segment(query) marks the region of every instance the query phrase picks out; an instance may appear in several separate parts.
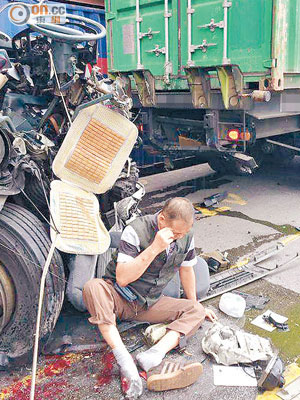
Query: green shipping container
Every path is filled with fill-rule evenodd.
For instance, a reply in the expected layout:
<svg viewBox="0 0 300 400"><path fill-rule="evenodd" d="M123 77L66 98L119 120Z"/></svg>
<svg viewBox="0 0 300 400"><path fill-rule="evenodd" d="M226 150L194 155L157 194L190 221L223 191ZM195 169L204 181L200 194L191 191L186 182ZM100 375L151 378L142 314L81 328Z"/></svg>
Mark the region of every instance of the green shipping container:
<svg viewBox="0 0 300 400"><path fill-rule="evenodd" d="M153 76L156 90L175 90L188 89L187 75L189 70L193 72L198 68L205 69L212 86L229 85L232 72L237 83L236 72L229 66L235 66L240 75L241 89L250 87L265 90L278 91L291 88L300 88L300 0L143 0L106 0L106 14L108 30L109 52L109 67L112 72L116 71L124 73L135 71L150 71Z"/></svg>

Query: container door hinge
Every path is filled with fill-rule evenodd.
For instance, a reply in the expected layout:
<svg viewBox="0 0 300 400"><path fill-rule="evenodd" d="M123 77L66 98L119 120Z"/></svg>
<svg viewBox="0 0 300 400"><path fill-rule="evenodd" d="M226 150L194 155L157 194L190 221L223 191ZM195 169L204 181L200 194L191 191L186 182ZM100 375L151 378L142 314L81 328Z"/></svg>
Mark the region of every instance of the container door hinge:
<svg viewBox="0 0 300 400"><path fill-rule="evenodd" d="M211 32L214 32L216 28L224 29L224 21L221 21L217 23L216 24L213 18L212 18L210 22L210 23L203 25L197 27L200 29L205 28L209 28Z"/></svg>
<svg viewBox="0 0 300 400"><path fill-rule="evenodd" d="M153 28L149 27L147 32L143 33L143 32L139 34L139 38L141 39L145 37L147 37L151 40L152 39L154 34L158 34L161 32L159 31L152 31L152 29Z"/></svg>
<svg viewBox="0 0 300 400"><path fill-rule="evenodd" d="M165 47L161 48L160 48L158 44L156 44L154 49L145 51L148 53L154 53L157 57L161 55L161 54L165 54L166 50Z"/></svg>
<svg viewBox="0 0 300 400"><path fill-rule="evenodd" d="M192 53L199 49L200 50L204 53L205 52L206 52L208 47L217 46L217 44L215 43L206 43L208 42L204 39L202 43L203 44L197 45L191 45L190 48L190 52Z"/></svg>

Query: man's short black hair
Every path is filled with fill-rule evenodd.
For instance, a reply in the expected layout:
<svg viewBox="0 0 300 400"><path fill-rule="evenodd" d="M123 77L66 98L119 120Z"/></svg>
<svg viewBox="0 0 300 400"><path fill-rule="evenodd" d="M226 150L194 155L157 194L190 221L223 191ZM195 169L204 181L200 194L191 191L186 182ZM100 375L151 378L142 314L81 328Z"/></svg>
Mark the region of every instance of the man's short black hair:
<svg viewBox="0 0 300 400"><path fill-rule="evenodd" d="M170 221L171 220L182 220L186 222L189 222L194 219L194 208L192 204L188 199L181 197L176 197L169 200L165 203L163 208L162 211L163 215Z"/></svg>

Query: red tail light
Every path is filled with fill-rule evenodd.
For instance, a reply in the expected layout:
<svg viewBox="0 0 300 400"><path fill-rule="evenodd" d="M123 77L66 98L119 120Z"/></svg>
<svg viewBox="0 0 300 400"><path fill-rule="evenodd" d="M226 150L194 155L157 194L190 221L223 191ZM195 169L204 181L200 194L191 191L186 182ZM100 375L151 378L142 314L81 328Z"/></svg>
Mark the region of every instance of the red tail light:
<svg viewBox="0 0 300 400"><path fill-rule="evenodd" d="M240 133L239 129L229 129L227 132L227 139L231 141L238 141L240 138Z"/></svg>
<svg viewBox="0 0 300 400"><path fill-rule="evenodd" d="M232 128L227 130L227 140L232 141L244 141L242 140L248 141L251 139L251 135L249 131L247 129L245 132L240 130L239 128Z"/></svg>

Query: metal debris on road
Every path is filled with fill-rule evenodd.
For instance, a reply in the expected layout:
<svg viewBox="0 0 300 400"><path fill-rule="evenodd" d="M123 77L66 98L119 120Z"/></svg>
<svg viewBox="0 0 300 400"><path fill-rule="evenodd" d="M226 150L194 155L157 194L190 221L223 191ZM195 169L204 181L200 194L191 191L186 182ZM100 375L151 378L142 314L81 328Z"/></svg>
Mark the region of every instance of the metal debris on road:
<svg viewBox="0 0 300 400"><path fill-rule="evenodd" d="M210 271L212 272L216 272L227 269L228 268L230 263L228 259L227 260L228 253L226 252L222 253L219 251L212 251L214 252L200 254L202 258L204 258L208 265Z"/></svg>
<svg viewBox="0 0 300 400"><path fill-rule="evenodd" d="M216 206L222 201L227 198L228 194L227 190L223 192L220 193L216 193L206 198L204 198L203 202L194 204L195 207L207 207L205 208Z"/></svg>
<svg viewBox="0 0 300 400"><path fill-rule="evenodd" d="M260 295L255 295L243 292L236 290L235 290L231 292L241 296L245 299L246 303L246 311L250 311L248 310L253 309L263 310L265 306L270 300L270 298Z"/></svg>
<svg viewBox="0 0 300 400"><path fill-rule="evenodd" d="M258 360L268 360L275 354L270 340L259 336L247 333L239 329L225 326L218 322L215 322L212 327L207 330L203 339L202 340L202 348L205 353L212 355L218 364L231 365L241 363L251 363Z"/></svg>
<svg viewBox="0 0 300 400"><path fill-rule="evenodd" d="M200 300L203 302L205 300L216 297L222 294L267 276L273 272L297 260L300 256L298 252L296 252L285 261L279 264L275 257L285 249L288 249L288 245L283 243L283 241L276 244L276 245L269 248L256 254L248 260L246 264L217 273L210 278L210 287L206 297ZM293 238L293 241L298 240L299 236Z"/></svg>
<svg viewBox="0 0 300 400"><path fill-rule="evenodd" d="M272 310L268 310L262 314L258 316L253 320L250 323L261 328L269 332L273 331L278 327L283 330L288 330L288 326L287 326L286 322L288 319L287 317L283 316L271 311ZM275 322L271 322L271 321L271 320Z"/></svg>

